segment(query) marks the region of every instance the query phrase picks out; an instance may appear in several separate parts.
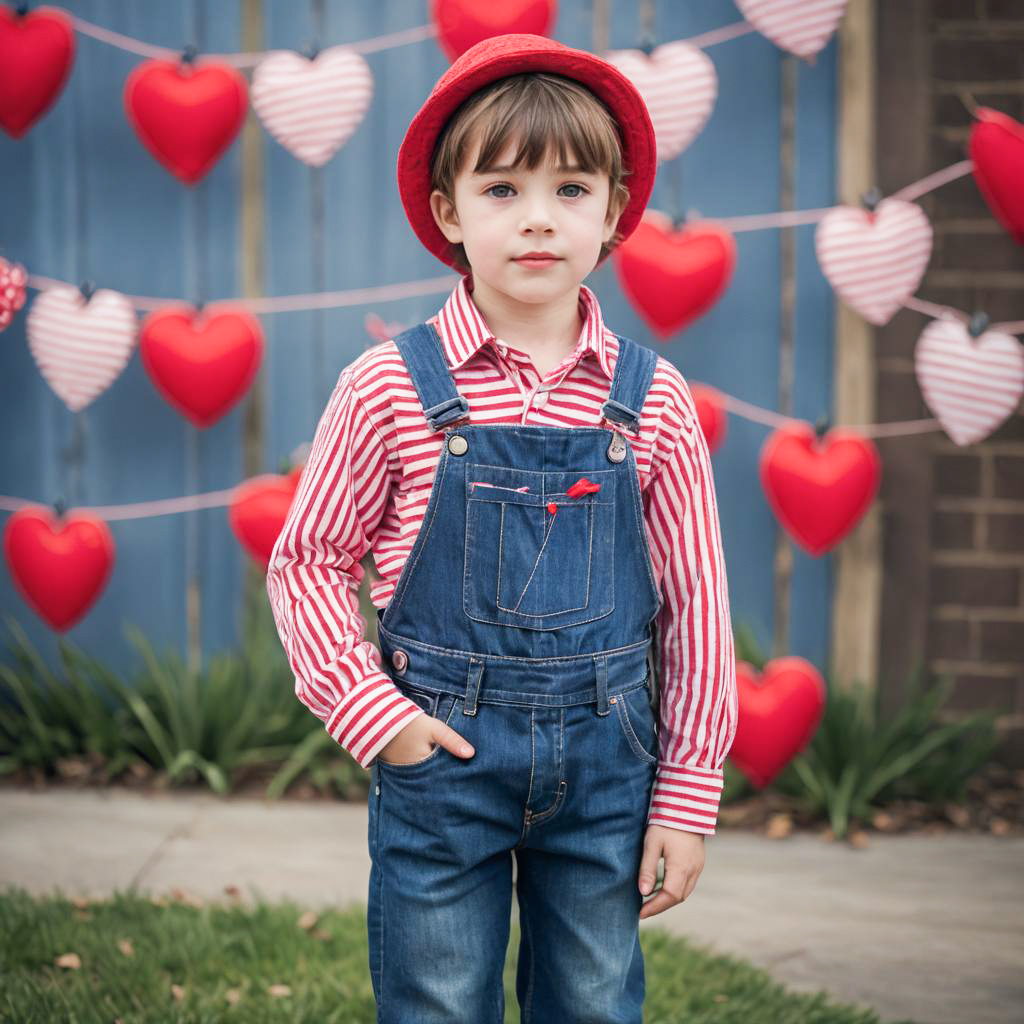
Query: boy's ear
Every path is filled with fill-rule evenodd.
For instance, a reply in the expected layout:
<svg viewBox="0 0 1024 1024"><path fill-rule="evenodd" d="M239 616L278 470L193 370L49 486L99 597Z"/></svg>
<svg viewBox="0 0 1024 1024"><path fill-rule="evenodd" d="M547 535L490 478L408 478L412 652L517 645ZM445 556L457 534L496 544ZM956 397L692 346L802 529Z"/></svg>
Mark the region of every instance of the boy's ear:
<svg viewBox="0 0 1024 1024"><path fill-rule="evenodd" d="M433 216L438 227L450 243L455 244L462 242L462 234L455 205L439 190L435 189L431 194L429 202Z"/></svg>

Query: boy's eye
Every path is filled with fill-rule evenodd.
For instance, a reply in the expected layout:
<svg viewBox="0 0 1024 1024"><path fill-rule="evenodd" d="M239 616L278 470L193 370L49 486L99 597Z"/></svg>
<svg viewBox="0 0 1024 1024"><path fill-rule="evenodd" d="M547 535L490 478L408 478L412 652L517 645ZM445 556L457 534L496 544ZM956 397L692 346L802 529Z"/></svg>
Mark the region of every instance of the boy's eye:
<svg viewBox="0 0 1024 1024"><path fill-rule="evenodd" d="M568 183L560 187L563 189L578 189L578 193L568 196L568 198L578 198L582 195L587 193L588 190L582 185L574 183ZM490 195L494 189L513 189L510 185L502 183L490 186L485 190L485 194ZM504 195L498 195L493 198L504 198Z"/></svg>

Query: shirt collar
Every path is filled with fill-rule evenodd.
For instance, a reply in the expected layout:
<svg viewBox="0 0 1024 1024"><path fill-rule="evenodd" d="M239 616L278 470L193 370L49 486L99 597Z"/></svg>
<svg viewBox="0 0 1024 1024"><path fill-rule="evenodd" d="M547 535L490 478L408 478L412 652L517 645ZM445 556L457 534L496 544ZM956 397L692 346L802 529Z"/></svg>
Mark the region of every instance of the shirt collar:
<svg viewBox="0 0 1024 1024"><path fill-rule="evenodd" d="M461 367L486 343L497 341L475 303L467 286L467 278L463 276L439 312L431 320L437 327L448 364L453 369ZM585 285L580 285L580 308L583 322L577 346L580 358L589 353L593 355L608 379L612 380L612 370L602 314L596 295Z"/></svg>

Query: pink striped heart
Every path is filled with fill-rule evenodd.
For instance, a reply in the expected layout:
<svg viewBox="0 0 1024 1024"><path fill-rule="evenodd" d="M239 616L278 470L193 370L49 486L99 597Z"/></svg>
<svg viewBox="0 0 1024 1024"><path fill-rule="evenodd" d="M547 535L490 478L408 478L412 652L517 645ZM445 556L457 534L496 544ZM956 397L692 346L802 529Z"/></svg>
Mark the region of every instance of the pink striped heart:
<svg viewBox="0 0 1024 1024"><path fill-rule="evenodd" d="M921 334L915 347L915 371L925 402L950 438L958 445L967 445L982 440L1014 412L1024 392L1024 349L1014 336L990 329L974 340L965 324L955 319L938 319L932 321Z"/></svg>
<svg viewBox="0 0 1024 1024"><path fill-rule="evenodd" d="M273 51L254 68L250 94L252 105L268 133L300 160L309 165L317 167L324 165L354 132L361 122L373 98L374 82L369 66L362 56L344 46L335 46L322 51L313 59L292 51Z"/></svg>
<svg viewBox="0 0 1024 1024"><path fill-rule="evenodd" d="M817 259L826 278L839 296L873 325L886 324L916 290L925 272L932 252L933 229L925 213L916 204L888 197L877 204L874 212L851 206L839 206L827 213L818 224L815 236Z"/></svg>
<svg viewBox="0 0 1024 1024"><path fill-rule="evenodd" d="M674 41L654 48L649 57L640 49L610 51L605 57L635 85L645 101L656 135L658 163L663 162L680 154L703 129L715 104L718 90L717 74L712 60L700 49L684 41Z"/></svg>
<svg viewBox="0 0 1024 1024"><path fill-rule="evenodd" d="M783 49L805 59L814 56L826 45L842 18L847 0L735 0L744 17L757 31Z"/></svg>
<svg viewBox="0 0 1024 1024"><path fill-rule="evenodd" d="M129 360L136 343L137 317L132 303L121 293L106 289L97 290L87 303L79 289L69 285L58 285L41 292L31 304L26 322L29 349L47 383L72 412L80 411L107 388L120 374Z"/></svg>

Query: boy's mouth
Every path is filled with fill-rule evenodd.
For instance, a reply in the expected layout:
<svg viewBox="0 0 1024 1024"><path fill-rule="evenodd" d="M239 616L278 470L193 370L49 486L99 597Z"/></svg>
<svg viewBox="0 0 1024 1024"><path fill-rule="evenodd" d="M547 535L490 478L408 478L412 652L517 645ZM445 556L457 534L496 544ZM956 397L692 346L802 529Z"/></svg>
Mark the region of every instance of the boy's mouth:
<svg viewBox="0 0 1024 1024"><path fill-rule="evenodd" d="M532 253L520 257L514 258L514 261L528 267L542 267L550 265L560 260L561 258L548 253Z"/></svg>

